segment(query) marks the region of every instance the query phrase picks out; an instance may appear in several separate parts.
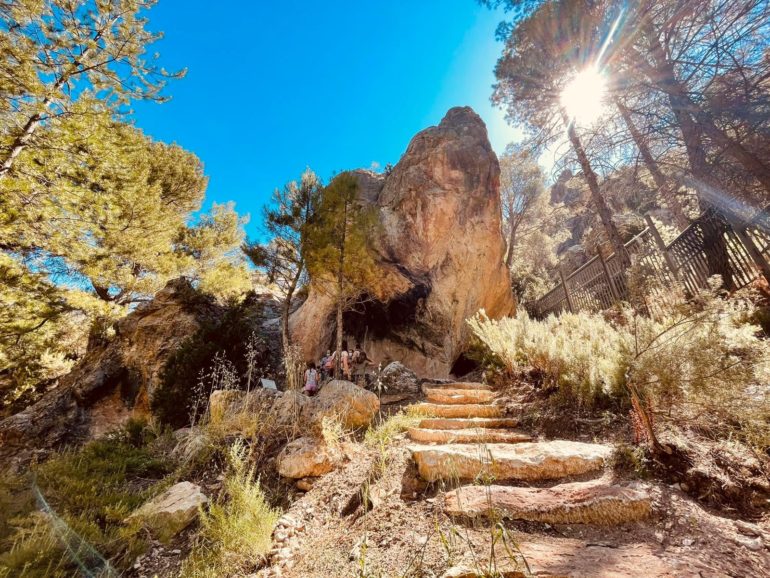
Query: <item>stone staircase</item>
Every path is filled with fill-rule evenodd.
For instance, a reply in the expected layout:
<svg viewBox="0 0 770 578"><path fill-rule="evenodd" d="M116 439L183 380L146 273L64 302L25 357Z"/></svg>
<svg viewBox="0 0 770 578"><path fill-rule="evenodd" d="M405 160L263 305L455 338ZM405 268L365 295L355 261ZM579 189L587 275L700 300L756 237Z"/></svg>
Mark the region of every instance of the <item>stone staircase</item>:
<svg viewBox="0 0 770 578"><path fill-rule="evenodd" d="M531 435L516 429L520 422L514 417L508 417L501 402L489 386L471 383L448 383L424 386L425 401L415 405L416 410L425 417L418 426L408 430L411 454L421 478L428 482L445 484L444 511L454 518L480 521L505 519L550 524L590 524L607 526L639 521L649 516L652 508L649 488L641 483L615 483L603 474L613 449L609 445L562 440L535 440ZM542 575L556 575L549 571L546 560ZM616 553L622 558L625 546L618 546ZM638 562L656 562L642 555ZM519 403L520 411L526 411L526 403ZM628 551L632 558L639 553Z"/></svg>

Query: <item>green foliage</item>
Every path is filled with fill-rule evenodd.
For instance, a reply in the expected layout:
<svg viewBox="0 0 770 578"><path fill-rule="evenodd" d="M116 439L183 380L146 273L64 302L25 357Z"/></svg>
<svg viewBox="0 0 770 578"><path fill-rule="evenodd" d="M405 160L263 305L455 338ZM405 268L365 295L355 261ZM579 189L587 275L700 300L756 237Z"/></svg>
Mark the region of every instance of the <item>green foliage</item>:
<svg viewBox="0 0 770 578"><path fill-rule="evenodd" d="M203 202L207 181L198 158L177 146L155 142L129 123L121 121L120 114L132 99L164 100L159 93L167 78L178 76L162 70L144 51L159 35L145 30L147 20L141 13L155 3L148 0L87 1L63 3L57 0L23 0L0 4L4 25L0 33L0 92L13 106L0 105L0 373L7 403L29 393L37 383L63 373L78 353L75 343L91 329L103 331L138 302L148 299L172 277L189 276L204 290L226 299L239 295L251 286L240 249L244 222L230 205L216 205L190 225Z"/></svg>
<svg viewBox="0 0 770 578"><path fill-rule="evenodd" d="M550 317L542 321L532 320L523 311L514 318L491 320L482 313L468 321L474 332L511 372L532 369L549 385L558 386L559 394L556 399L576 407L591 407L602 401L624 402L631 390L662 419L695 420L719 436L736 436L760 448L770 447L770 397L766 385L770 379L770 350L758 327L745 322L751 317L752 308L749 302L740 298L720 299L716 290L700 295L696 301L671 306L656 318L640 315L629 309L622 310L613 323L599 315L585 312Z"/></svg>
<svg viewBox="0 0 770 578"><path fill-rule="evenodd" d="M346 172L337 176L323 190L316 218L308 228L306 243L307 266L313 281L321 289L331 294L339 301L346 301L367 290L376 294L381 280L369 244L372 231L376 225L374 212L362 206L357 197L358 183L354 174Z"/></svg>
<svg viewBox="0 0 770 578"><path fill-rule="evenodd" d="M204 409L212 389L219 386L211 380L203 379L214 366L217 355L233 366L233 383L230 388L246 387L249 374L252 384L269 372L270 360L267 343L253 333L253 304L247 300L239 305L229 308L223 317L217 321L204 323L200 329L169 356L161 375L161 382L150 401L153 413L164 423L177 427L188 425L198 417Z"/></svg>
<svg viewBox="0 0 770 578"><path fill-rule="evenodd" d="M581 407L592 407L612 397L620 397L622 393L626 363L623 354L624 344L621 334L599 315L582 312L578 314L565 313L558 317L552 316L543 321L532 320L523 310L514 317L491 321L483 311L468 321L475 334L504 365L512 373L530 367L542 380L546 387L558 387L561 399L568 404L576 403Z"/></svg>
<svg viewBox="0 0 770 578"><path fill-rule="evenodd" d="M272 533L280 513L270 507L255 476L255 470L247 465L245 446L239 441L231 446L228 457L229 469L224 481L225 499L210 506L209 512L201 512L201 533L191 555L184 563L180 576L194 578L227 576L251 572L264 559L272 544Z"/></svg>
<svg viewBox="0 0 770 578"><path fill-rule="evenodd" d="M160 489L159 481L169 470L168 460L157 455L146 442L149 438L145 427L135 423L129 430L104 440L92 442L78 450L66 451L33 468L29 478L6 480L0 486L0 500L9 499L16 507L0 511L0 539L5 553L0 556L0 577L69 577L81 572L116 574L127 566L146 546L134 527L123 525L123 519Z"/></svg>

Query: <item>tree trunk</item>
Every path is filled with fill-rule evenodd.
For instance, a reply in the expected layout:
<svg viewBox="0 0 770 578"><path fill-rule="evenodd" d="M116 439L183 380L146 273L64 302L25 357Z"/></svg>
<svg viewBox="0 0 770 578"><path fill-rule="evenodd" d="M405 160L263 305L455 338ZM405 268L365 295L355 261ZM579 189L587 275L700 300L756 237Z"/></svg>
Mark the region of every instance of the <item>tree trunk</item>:
<svg viewBox="0 0 770 578"><path fill-rule="evenodd" d="M513 203L510 203L510 230L508 244L508 249L505 264L509 271L511 267L513 258L514 248L516 235L516 231L518 223L515 223L513 217Z"/></svg>
<svg viewBox="0 0 770 578"><path fill-rule="evenodd" d="M612 220L612 214L601 193L596 174L593 170L574 126L564 111L561 111L562 117L567 128L569 139L576 153L585 178L589 186L592 198L617 259L622 269L630 265L630 260L624 244L616 227Z"/></svg>
<svg viewBox="0 0 770 578"><path fill-rule="evenodd" d="M345 250L348 214L348 201L344 201L343 222L339 247L338 276L338 297L336 319L336 346L335 379L341 379L341 359L343 335L343 312L345 296L344 287L344 268Z"/></svg>
<svg viewBox="0 0 770 578"><path fill-rule="evenodd" d="M287 355L291 344L289 329L289 318L293 296L302 273L304 266L304 261L300 261L296 272L287 290L286 297L283 304L281 319L281 328L282 348L285 356Z"/></svg>
<svg viewBox="0 0 770 578"><path fill-rule="evenodd" d="M657 36L649 24L645 29L645 34L651 46L656 78L660 87L668 96L670 105L681 131L692 175L699 183L697 189L703 210L713 208L718 212L723 212L724 200L717 197L723 189L720 184L712 175L712 168L708 162L703 144L703 134L700 126L695 122L690 114L689 98L683 86L676 79L673 64L666 56ZM706 222L704 226L704 233L712 250L705 250L710 275L720 275L726 288L731 290L734 286L731 272L728 266L729 258L726 245L723 236Z"/></svg>
<svg viewBox="0 0 770 578"><path fill-rule="evenodd" d="M645 164L671 213L680 232L687 228L689 222L681 205L675 195L675 186L663 174L653 157L650 149L639 130L634 123L629 110L619 98L615 97L614 101L640 153Z"/></svg>

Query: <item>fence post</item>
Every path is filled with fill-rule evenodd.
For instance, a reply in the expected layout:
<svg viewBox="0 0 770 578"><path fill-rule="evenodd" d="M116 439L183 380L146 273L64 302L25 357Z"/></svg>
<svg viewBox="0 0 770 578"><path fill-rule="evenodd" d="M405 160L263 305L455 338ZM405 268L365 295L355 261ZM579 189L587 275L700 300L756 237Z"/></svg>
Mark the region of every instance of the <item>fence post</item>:
<svg viewBox="0 0 770 578"><path fill-rule="evenodd" d="M620 300L618 293L613 280L610 273L604 257L600 248L598 251L598 256L602 266L606 279L612 295L613 299L615 303L619 302Z"/></svg>
<svg viewBox="0 0 770 578"><path fill-rule="evenodd" d="M646 214L644 217L648 227L652 235L656 245L660 252L662 253L668 267L675 279L680 279L679 273L668 251L668 249L650 215Z"/></svg>
<svg viewBox="0 0 770 578"><path fill-rule="evenodd" d="M764 276L768 283L770 283L770 265L764 257L752 238L743 226L730 224L732 228L759 269L761 274Z"/></svg>
<svg viewBox="0 0 770 578"><path fill-rule="evenodd" d="M571 294L568 287L566 278L564 274L563 267L560 263L559 265L559 272L561 280L562 285L564 289L565 295L567 301L569 312L574 313L575 312Z"/></svg>

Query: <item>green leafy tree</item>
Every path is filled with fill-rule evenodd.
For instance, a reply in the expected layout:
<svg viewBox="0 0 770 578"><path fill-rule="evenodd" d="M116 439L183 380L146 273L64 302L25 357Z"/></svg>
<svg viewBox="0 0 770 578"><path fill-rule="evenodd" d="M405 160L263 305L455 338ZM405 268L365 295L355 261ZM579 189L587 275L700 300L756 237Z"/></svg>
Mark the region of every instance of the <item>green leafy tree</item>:
<svg viewBox="0 0 770 578"><path fill-rule="evenodd" d="M337 176L323 190L316 219L308 229L306 256L308 269L314 285L320 290L332 295L336 303L336 374L339 378L343 335L343 312L366 292L376 294L382 279L378 276L376 264L368 242L375 225L375 215L364 207L357 198L358 184L355 174L344 172Z"/></svg>
<svg viewBox="0 0 770 578"><path fill-rule="evenodd" d="M164 100L161 91L167 79L182 76L184 72L171 74L158 65L156 55L146 56L147 47L162 35L146 30L147 19L142 14L155 4L155 0L8 0L0 4L0 96L4 103L0 108L0 180L7 178L22 151L28 148L48 149L62 144L52 139L51 133L42 134L40 129L53 119L75 114L72 106L91 91L113 111L126 106L133 99ZM89 114L81 110L76 114Z"/></svg>
<svg viewBox="0 0 770 578"><path fill-rule="evenodd" d="M306 169L299 182L291 181L281 189L276 189L273 194L272 205L265 208L264 226L271 240L267 243L250 243L244 246L244 251L254 264L267 272L268 280L277 284L284 295L281 320L282 340L283 351L286 355L291 344L289 330L289 317L295 292L306 273L306 240L308 229L313 223L320 202L322 187L321 181L310 169Z"/></svg>

